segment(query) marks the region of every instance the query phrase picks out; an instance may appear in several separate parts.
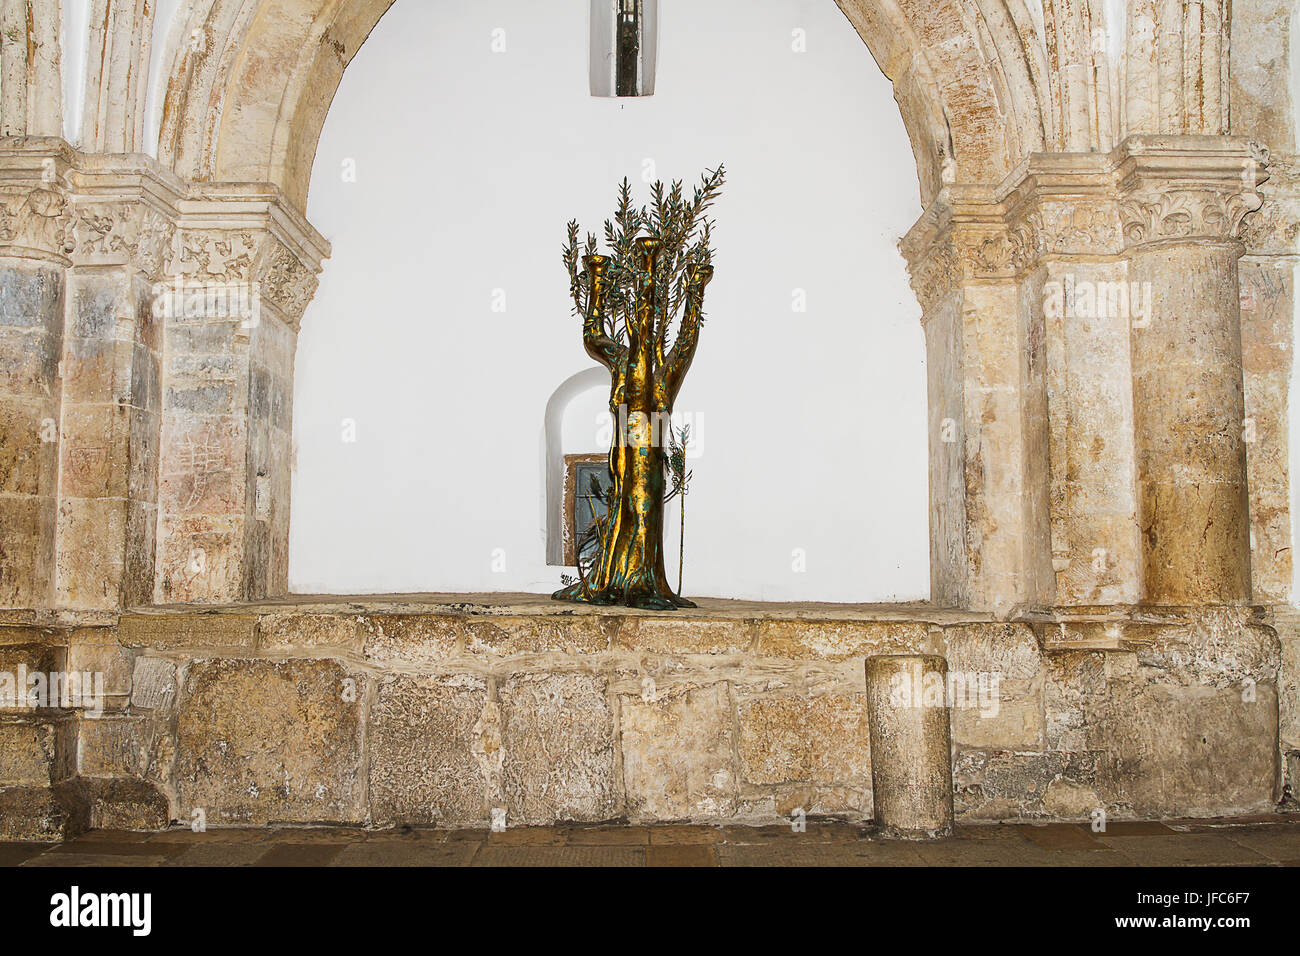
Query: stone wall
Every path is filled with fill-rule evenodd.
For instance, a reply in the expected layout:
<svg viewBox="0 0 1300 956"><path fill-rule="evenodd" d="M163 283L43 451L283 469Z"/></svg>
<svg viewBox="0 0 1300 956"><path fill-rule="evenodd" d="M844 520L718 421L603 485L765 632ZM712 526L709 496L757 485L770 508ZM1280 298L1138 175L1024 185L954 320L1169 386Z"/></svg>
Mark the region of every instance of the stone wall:
<svg viewBox="0 0 1300 956"><path fill-rule="evenodd" d="M123 616L117 625L68 630L0 627L2 668L93 670L105 674L106 706L99 719L75 711L6 713L1 722L0 804L4 835L52 839L65 824L155 828L201 818L210 826L287 822L484 827L498 808L511 826L562 821L776 821L797 811L862 820L872 814L871 775L863 665L869 655L902 652L941 653L957 675L998 674L997 707L961 699L951 712L957 816L965 820L1088 819L1098 808L1117 819L1268 811L1279 799L1278 713L1279 645L1275 632L1247 610L1214 610L1009 622L921 608L861 610L721 608L671 618L641 614L565 613L543 602L522 600L515 605L274 605L207 613L163 610Z"/></svg>

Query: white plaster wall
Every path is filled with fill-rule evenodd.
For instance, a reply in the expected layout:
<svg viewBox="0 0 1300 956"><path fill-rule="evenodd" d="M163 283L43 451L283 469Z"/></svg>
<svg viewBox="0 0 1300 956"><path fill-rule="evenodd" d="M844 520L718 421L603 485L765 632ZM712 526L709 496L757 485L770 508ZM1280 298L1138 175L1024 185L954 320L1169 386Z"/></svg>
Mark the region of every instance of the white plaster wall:
<svg viewBox="0 0 1300 956"><path fill-rule="evenodd" d="M928 593L926 404L923 335L896 241L920 213L913 158L889 84L833 0L662 0L658 95L638 101L593 99L587 91L587 0L398 1L351 64L325 126L314 172L308 217L335 245L318 294L305 318L297 357L290 584L297 592L551 591L561 571L545 561L544 419L548 401L561 383L588 367L559 254L568 218L598 232L625 174L645 197L643 170L692 181L707 167L726 162L730 185L716 210L718 255L701 345L678 405L700 437L688 507L686 594L772 600L871 601L924 597ZM587 395L570 407L563 430L565 451L600 451L596 414L604 402ZM795 289L807 292L807 312L794 311ZM795 30L806 31L806 53L794 52ZM504 30L505 53L493 53L494 30ZM342 441L348 420L355 423L356 442ZM356 182L345 181L345 164L355 162Z"/></svg>

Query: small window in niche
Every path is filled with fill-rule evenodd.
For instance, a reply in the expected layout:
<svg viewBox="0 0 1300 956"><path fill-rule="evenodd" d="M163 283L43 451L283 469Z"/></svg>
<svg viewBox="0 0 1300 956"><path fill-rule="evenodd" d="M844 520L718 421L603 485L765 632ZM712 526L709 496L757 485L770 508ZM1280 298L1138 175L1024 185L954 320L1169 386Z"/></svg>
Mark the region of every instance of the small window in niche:
<svg viewBox="0 0 1300 956"><path fill-rule="evenodd" d="M564 554L565 565L570 567L577 566L577 541L594 519L603 515L607 509L602 499L593 492L592 485L593 479L603 494L607 494L611 485L608 454L590 454L586 455L566 455L564 460L565 515Z"/></svg>

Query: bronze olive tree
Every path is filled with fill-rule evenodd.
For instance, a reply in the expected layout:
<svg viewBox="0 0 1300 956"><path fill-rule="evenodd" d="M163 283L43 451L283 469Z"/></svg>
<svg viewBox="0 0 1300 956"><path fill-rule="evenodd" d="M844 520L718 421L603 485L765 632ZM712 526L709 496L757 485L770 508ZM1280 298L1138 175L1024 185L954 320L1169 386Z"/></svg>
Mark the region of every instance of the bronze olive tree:
<svg viewBox="0 0 1300 956"><path fill-rule="evenodd" d="M604 225L609 254L598 254L596 237L589 234L579 267L579 224L571 221L563 257L570 274L575 313L582 318L585 351L609 370L611 377L609 406L615 425L609 456L609 490L592 489L604 502L607 510L582 531L578 549L578 579L553 595L560 600L661 610L695 606L675 593L667 579L664 562L663 527L667 459L665 447L672 433L670 418L678 392L691 365L702 325L704 292L713 274L711 241L712 221L705 215L721 191L726 171L721 167L705 175L689 201L680 182L653 185L650 205L634 209L627 180L622 184L616 216Z"/></svg>

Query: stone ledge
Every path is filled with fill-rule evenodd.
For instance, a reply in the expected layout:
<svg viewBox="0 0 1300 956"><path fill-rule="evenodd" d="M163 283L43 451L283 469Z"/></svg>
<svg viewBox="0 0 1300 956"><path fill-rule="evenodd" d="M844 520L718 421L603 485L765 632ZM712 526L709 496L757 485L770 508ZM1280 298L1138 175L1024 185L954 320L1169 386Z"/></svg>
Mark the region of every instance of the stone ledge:
<svg viewBox="0 0 1300 956"><path fill-rule="evenodd" d="M871 763L863 700L863 662L870 655L901 652L943 654L952 673L998 676L996 712L966 702L951 711L958 812L963 819L1084 819L1097 808L1120 819L1267 809L1275 799L1279 654L1277 636L1253 608L1084 608L1012 622L915 606L810 608L721 602L681 616L567 607L537 596L504 599L499 603L426 597L325 603L313 598L210 610L154 609L124 615L119 626L74 633L67 646L100 650L130 644L129 701L110 721L70 723L82 770L103 778L96 786L147 782L181 821L200 808L210 825L286 822L484 827L498 808L514 823L686 820L771 822L797 810L859 820L871 813ZM63 646L0 643L0 660L57 661ZM1063 628L1113 628L1106 641L1059 639ZM161 813L152 798L124 802L121 817ZM32 779L28 760L13 781Z"/></svg>

